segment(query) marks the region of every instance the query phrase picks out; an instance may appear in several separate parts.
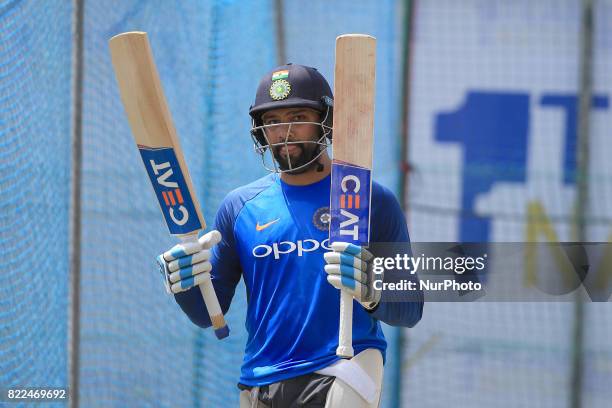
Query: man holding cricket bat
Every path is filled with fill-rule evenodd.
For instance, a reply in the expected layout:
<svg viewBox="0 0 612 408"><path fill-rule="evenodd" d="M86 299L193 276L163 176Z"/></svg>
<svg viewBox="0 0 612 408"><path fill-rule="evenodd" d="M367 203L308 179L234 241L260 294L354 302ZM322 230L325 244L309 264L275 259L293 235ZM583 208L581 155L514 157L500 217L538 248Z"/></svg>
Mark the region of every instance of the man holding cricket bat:
<svg viewBox="0 0 612 408"><path fill-rule="evenodd" d="M256 149L271 174L231 192L220 205L214 225L216 229L200 238L201 248L194 247L184 257L168 262L159 257L170 290L183 310L194 323L202 327L209 327L211 322L200 292L195 286L209 272L223 312L228 310L237 284L242 276L246 285L248 304L246 319L248 338L239 382L241 407L378 407L380 397L386 344L379 320L395 326L412 327L420 320L423 308L422 293L412 302L385 302L385 295L373 287L374 275L368 265L373 255L363 247L341 242L329 243L331 160L326 149L333 140L332 126L334 113L332 92L325 78L315 68L289 64L276 68L264 76L259 85L254 103L249 112L253 122L252 135ZM390 191L373 181L371 189L369 241L403 243L404 251L409 252L409 238L404 216L396 199ZM337 356L339 293L338 289L349 292L356 302L352 314L352 345L355 357L346 360ZM358 197L353 205L360 207Z"/></svg>

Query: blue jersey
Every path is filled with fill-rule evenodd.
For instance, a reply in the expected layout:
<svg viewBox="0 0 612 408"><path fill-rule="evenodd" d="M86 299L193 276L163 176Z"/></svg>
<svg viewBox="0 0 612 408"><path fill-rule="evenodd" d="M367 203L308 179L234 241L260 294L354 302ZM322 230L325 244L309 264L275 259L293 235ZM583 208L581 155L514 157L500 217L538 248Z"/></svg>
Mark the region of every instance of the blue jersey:
<svg viewBox="0 0 612 408"><path fill-rule="evenodd" d="M338 359L335 353L338 342L339 308L339 291L327 282L323 254L330 249L328 240L330 181L329 176L316 183L304 186L287 185L278 175L272 174L231 192L224 200L216 216L215 228L221 232L223 240L213 248L212 265L212 281L224 314L228 308L241 275L246 285L248 303L246 325L248 335L240 382L250 386L264 385L312 372L327 366ZM402 303L383 302L372 314L359 305L354 306L353 329L353 346L357 354L367 348L377 348L385 355L386 344L379 320L395 325L414 326L422 315L422 302ZM396 199L388 190L374 182L372 186L371 225L370 242L410 242L404 216ZM211 324L198 288L193 288L174 297L193 322L204 328Z"/></svg>

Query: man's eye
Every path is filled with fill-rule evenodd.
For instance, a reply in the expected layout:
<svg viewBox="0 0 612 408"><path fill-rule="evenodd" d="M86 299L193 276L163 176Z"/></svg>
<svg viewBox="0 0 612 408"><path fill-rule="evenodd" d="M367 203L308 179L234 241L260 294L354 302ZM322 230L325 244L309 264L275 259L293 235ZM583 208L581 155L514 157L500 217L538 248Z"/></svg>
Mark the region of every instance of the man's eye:
<svg viewBox="0 0 612 408"><path fill-rule="evenodd" d="M293 115L292 121L295 122L300 122L304 121L304 116L302 115L295 115L294 117Z"/></svg>
<svg viewBox="0 0 612 408"><path fill-rule="evenodd" d="M269 119L264 121L264 125L269 125L281 123L276 119Z"/></svg>

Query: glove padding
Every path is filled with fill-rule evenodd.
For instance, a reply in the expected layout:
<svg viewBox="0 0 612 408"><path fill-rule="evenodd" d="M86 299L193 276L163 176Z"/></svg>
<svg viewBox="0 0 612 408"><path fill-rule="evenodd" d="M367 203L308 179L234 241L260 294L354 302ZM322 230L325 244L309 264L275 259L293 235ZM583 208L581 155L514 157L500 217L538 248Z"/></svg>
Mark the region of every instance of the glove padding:
<svg viewBox="0 0 612 408"><path fill-rule="evenodd" d="M369 264L373 256L367 249L361 247L350 243L342 242L335 242L331 244L332 252L324 253L324 258L327 264L324 268L326 273L328 274L327 279L329 283L338 289L347 291L360 303L368 310L374 309L378 304L381 298L381 291L374 288L374 280L383 280L382 274L374 274Z"/></svg>
<svg viewBox="0 0 612 408"><path fill-rule="evenodd" d="M161 273L163 277L167 293L175 294L186 291L201 284L212 269L212 265L209 261L211 254L210 248L221 241L221 234L217 230L212 230L201 237L196 241L187 242L176 245L156 258Z"/></svg>

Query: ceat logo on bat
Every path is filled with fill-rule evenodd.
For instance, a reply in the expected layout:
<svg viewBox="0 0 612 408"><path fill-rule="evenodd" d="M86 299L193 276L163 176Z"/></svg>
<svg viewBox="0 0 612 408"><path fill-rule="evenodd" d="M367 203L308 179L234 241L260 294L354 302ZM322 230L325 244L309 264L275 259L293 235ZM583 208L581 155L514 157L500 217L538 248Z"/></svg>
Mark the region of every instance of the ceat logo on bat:
<svg viewBox="0 0 612 408"><path fill-rule="evenodd" d="M152 148L139 145L139 150L144 164L153 186L168 227L171 234L185 234L202 228L197 213L175 153L172 148Z"/></svg>
<svg viewBox="0 0 612 408"><path fill-rule="evenodd" d="M332 164L332 175L330 199L331 203L330 242L348 242L358 245L367 245L369 241L370 192L371 184L371 171L366 168L352 165L335 160Z"/></svg>

